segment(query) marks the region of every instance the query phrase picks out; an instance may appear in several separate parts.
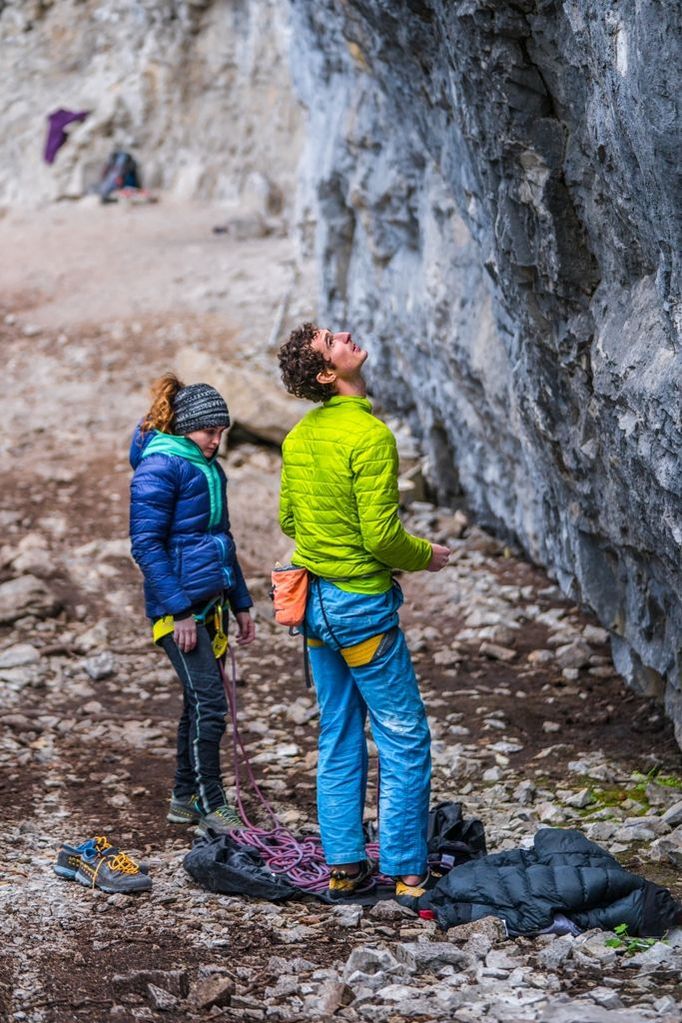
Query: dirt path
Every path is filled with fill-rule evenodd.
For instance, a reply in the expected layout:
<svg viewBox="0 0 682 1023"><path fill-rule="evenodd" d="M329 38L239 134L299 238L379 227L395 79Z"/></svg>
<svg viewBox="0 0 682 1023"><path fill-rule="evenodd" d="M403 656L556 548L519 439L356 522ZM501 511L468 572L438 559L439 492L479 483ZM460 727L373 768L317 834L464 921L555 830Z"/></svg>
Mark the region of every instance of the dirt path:
<svg viewBox="0 0 682 1023"><path fill-rule="evenodd" d="M11 211L0 221L3 243L0 253L0 278L3 282L3 296L23 322L50 330L63 330L93 322L103 326L150 316L217 314L225 328L240 328L251 345L262 348L271 328L273 312L290 282L293 259L292 243L287 237L253 237L235 244L232 236L213 233L212 227L226 223L223 210L212 204L183 204L166 200L155 205L133 206L124 203L103 206L93 196L80 201L51 204L38 211ZM243 234L258 235L262 228L256 220L245 220L232 226Z"/></svg>
<svg viewBox="0 0 682 1023"><path fill-rule="evenodd" d="M0 1018L52 1023L107 1019L129 1020L365 1018L370 1006L345 985L335 1006L329 992L353 948L437 938L433 924L401 916L351 915L306 901L278 905L209 894L193 886L181 863L192 837L165 822L179 690L165 659L148 644L137 571L127 556L128 441L132 425L144 409L147 384L188 341L231 361L267 365L266 340L290 274L291 250L283 238L232 243L208 235L215 211L171 213L161 206L146 210L49 208L38 219L4 221L17 259L7 259L0 337L5 366L0 385L5 431L2 449L0 584L33 575L42 589L16 620L0 625L0 792L3 798L0 969ZM636 830L682 799L682 758L660 708L628 691L614 674L601 630L560 596L546 576L449 512L418 504L410 512L414 531L452 542L455 552L448 571L404 579L406 627L432 720L435 800L462 799L467 815L481 817L492 850L528 844L539 825L577 826L608 847L634 870L670 886L682 898L682 885L670 861L651 850L669 829ZM230 510L243 564L257 602L259 644L239 657L241 724L261 782L286 821L296 827L314 820L315 708L302 683L297 644L272 626L266 591L269 568L287 549L276 525L278 453L244 443L229 454ZM564 991L574 997L610 984L624 1004L646 1009L656 998L681 999L678 975L662 968L648 988L622 958L546 966L543 939L514 943L526 989L544 991L545 1003L527 998L531 1020ZM50 866L60 842L105 833L149 862L154 882L152 894L134 899L105 895L56 878ZM473 978L468 1006L502 1020L481 977ZM201 1006L198 991L217 976L231 989L224 1003ZM108 214L144 225L139 234L100 229ZM399 1008L375 995L372 1018L404 1019ZM224 296L210 291L228 267L233 275ZM187 301L189 281L207 292ZM441 1018L432 1007L423 1018Z"/></svg>

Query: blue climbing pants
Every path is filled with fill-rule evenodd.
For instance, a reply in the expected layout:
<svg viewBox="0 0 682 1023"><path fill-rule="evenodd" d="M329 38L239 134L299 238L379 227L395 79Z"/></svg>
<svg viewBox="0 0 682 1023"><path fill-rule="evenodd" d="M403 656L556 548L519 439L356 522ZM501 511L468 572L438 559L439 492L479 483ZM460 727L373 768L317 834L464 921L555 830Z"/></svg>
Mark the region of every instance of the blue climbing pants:
<svg viewBox="0 0 682 1023"><path fill-rule="evenodd" d="M380 870L390 876L425 873L427 857L427 827L430 785L430 734L412 663L397 617L403 596L397 584L384 594L351 594L322 579L312 579L306 614L309 656L320 712L319 754L317 784L318 818L326 860L329 864L356 863L366 859L362 822L366 788L368 758L364 724L368 715L379 757L380 777L379 810ZM389 633L369 664L350 668L339 651L382 633Z"/></svg>

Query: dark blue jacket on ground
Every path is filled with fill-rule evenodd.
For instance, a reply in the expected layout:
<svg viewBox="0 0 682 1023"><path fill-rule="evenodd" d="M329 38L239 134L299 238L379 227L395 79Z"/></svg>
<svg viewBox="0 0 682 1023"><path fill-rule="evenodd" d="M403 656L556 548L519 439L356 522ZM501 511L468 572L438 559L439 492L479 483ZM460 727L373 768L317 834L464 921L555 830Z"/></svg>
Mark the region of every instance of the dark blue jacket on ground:
<svg viewBox="0 0 682 1023"><path fill-rule="evenodd" d="M413 902L415 909L433 911L440 927L445 929L492 915L504 919L509 935L536 934L551 927L557 914L565 916L581 930L596 928L612 930L620 924L627 924L629 936L659 936L682 921L682 907L667 890L623 868L615 858L576 830L544 828L535 833L532 849L514 849L481 857L453 868L429 891Z"/></svg>
<svg viewBox="0 0 682 1023"><path fill-rule="evenodd" d="M247 610L252 604L236 554L235 546L230 530L226 493L226 477L216 458L206 459L196 444L186 438L152 431L143 434L138 425L131 444L130 461L135 473L131 483L130 534L132 555L143 573L146 613L152 620L168 614L181 618L212 597L225 593L233 612Z"/></svg>

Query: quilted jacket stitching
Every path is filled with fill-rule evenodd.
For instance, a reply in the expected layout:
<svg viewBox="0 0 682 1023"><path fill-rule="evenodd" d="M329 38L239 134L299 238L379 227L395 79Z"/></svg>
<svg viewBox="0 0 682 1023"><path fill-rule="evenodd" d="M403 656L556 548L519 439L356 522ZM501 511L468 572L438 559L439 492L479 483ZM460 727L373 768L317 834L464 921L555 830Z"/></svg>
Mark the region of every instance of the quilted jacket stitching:
<svg viewBox="0 0 682 1023"><path fill-rule="evenodd" d="M226 539L228 555L225 563L233 583L227 594L233 610L246 610L252 603L239 564L230 530L225 490L226 479L221 467L217 466L222 488L222 514L218 529L209 530L210 504L208 485L204 474L184 458L176 455L153 454L141 461L144 444L137 430L131 446L131 462L135 470L131 484L131 553L144 574L146 611L149 617L178 613L222 590L226 581L217 559L211 559L209 564L202 556L202 544L212 536L221 535Z"/></svg>
<svg viewBox="0 0 682 1023"><path fill-rule="evenodd" d="M369 402L364 399L334 399L307 414L284 440L280 520L283 530L297 541L295 561L328 578L349 577L359 578L394 568L417 570L428 564L431 548L427 541L410 536L397 518L397 453L394 439L388 428L371 414Z"/></svg>

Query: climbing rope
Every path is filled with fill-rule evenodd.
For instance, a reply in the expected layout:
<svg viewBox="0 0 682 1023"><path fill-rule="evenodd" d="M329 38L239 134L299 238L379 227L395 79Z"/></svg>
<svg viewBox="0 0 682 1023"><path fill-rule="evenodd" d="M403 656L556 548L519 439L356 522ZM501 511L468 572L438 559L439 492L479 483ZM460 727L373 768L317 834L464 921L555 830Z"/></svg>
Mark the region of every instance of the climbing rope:
<svg viewBox="0 0 682 1023"><path fill-rule="evenodd" d="M237 716L236 664L233 650L230 646L231 673L228 679L221 660L218 661L228 701L232 725L232 741L237 809L245 827L230 832L232 839L239 845L255 848L273 873L284 875L297 888L314 894L327 891L331 871L326 863L320 840L317 836L296 836L279 820L275 811L256 781L250 761L239 731ZM269 830L257 826L248 817L242 797L242 768L254 794L270 819L272 826ZM358 892L363 894L373 890L379 884L393 885L393 880L376 873ZM378 862L378 843L371 843L366 846L368 856Z"/></svg>

